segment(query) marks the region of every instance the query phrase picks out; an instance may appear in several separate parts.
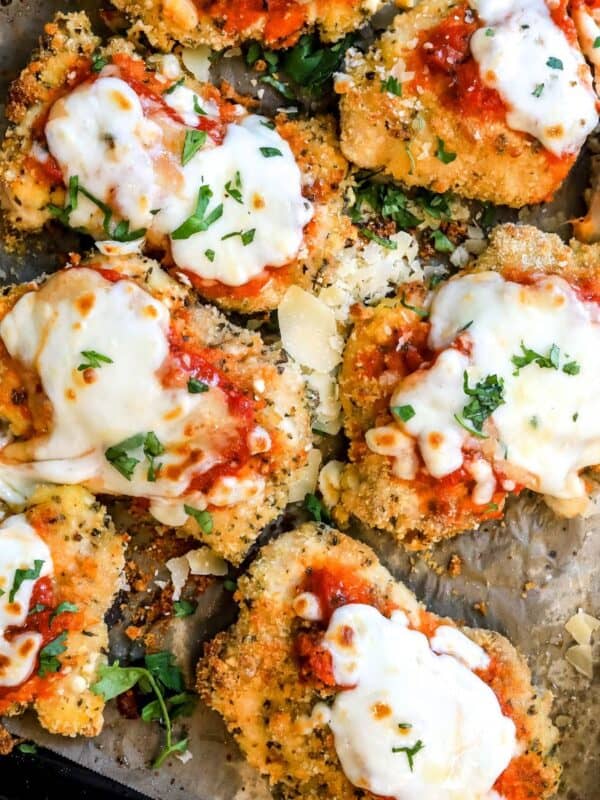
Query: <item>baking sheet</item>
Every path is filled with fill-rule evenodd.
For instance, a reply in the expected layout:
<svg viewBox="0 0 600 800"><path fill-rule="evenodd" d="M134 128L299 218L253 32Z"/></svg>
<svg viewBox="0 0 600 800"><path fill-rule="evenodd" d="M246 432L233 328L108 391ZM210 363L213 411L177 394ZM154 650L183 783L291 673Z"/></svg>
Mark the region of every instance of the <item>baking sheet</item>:
<svg viewBox="0 0 600 800"><path fill-rule="evenodd" d="M509 503L505 521L485 526L475 536L468 534L443 544L426 557L411 555L395 547L387 537L362 527L352 532L372 546L395 575L406 581L433 610L463 620L468 624L494 628L508 635L529 660L537 682L555 693L553 716L562 733L558 754L565 768L559 797L563 800L600 800L600 668L591 682L574 671L562 658L571 642L562 625L580 607L600 617L600 517L570 521L557 520L541 501L526 495ZM199 704L195 715L182 726L189 729L191 760L186 765L175 759L158 772L145 768L158 743L158 728L139 721L122 720L112 703L107 710L105 730L96 740L66 740L43 733L31 717L10 721L11 729L79 763L158 799L193 798L199 800L267 800L270 796L264 781L245 763L218 716ZM26 62L44 24L58 10L86 9L97 19L98 3L61 0L8 3L0 7L0 99L4 99L8 83ZM203 593L195 620L176 620L168 630L161 630L170 649L187 653L187 669L207 638L235 617L229 593L216 581ZM0 279L29 278L58 266L61 253L78 245L72 236L46 237L37 238L28 254L0 254ZM520 219L566 235L565 220L582 212L581 189L586 184L587 162L582 158L564 190L551 206L521 211ZM452 578L445 569L453 553L462 560L462 575ZM123 638L113 633L113 649L122 657Z"/></svg>

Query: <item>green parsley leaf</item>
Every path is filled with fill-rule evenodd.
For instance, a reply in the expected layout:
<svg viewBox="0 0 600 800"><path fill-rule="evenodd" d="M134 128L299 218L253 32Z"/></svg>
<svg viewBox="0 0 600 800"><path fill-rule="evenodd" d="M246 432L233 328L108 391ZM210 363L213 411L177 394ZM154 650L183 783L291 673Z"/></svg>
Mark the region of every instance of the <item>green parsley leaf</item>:
<svg viewBox="0 0 600 800"><path fill-rule="evenodd" d="M403 752L406 754L409 766L411 773L413 770L414 762L414 758L417 753L421 751L425 746L420 738L412 747L392 747L392 752L395 753Z"/></svg>
<svg viewBox="0 0 600 800"><path fill-rule="evenodd" d="M415 228L422 221L407 208L408 197L402 190L395 186L371 180L370 176L365 179L359 180L354 192L354 202L348 211L349 215L353 222L357 223L363 220L365 216L364 212L367 208L376 215L393 220L400 229Z"/></svg>
<svg viewBox="0 0 600 800"><path fill-rule="evenodd" d="M445 234L440 229L432 231L431 237L436 251L444 253L451 253L454 251L455 247Z"/></svg>
<svg viewBox="0 0 600 800"><path fill-rule="evenodd" d="M39 657L39 664L38 675L44 678L47 674L59 672L61 664L57 656L65 652L67 648L65 643L67 636L67 631L64 631L47 644L40 650Z"/></svg>
<svg viewBox="0 0 600 800"><path fill-rule="evenodd" d="M468 374L464 370L463 377L463 389L465 394L473 399L463 408L462 417L472 423L474 429L481 435L483 423L500 405L504 404L504 380L496 375L489 375L483 380L478 382L473 389L468 386ZM466 427L457 415L457 422Z"/></svg>
<svg viewBox="0 0 600 800"><path fill-rule="evenodd" d="M354 35L349 35L330 46L323 46L317 35L306 35L301 37L298 43L284 53L281 66L283 71L299 86L307 87L313 96L322 94L326 85L341 66L344 55L355 39Z"/></svg>
<svg viewBox="0 0 600 800"><path fill-rule="evenodd" d="M207 249L204 254L209 261L210 263L214 262L215 256L215 251L211 249Z"/></svg>
<svg viewBox="0 0 600 800"><path fill-rule="evenodd" d="M457 423L462 427L470 434L476 437L482 439L486 439L490 437L480 431L476 430L468 424L462 416L458 414L454 414L454 418Z"/></svg>
<svg viewBox="0 0 600 800"><path fill-rule="evenodd" d="M233 181L228 181L225 185L225 191L227 195L240 204L243 204L243 200L241 192L242 186L241 176L239 171L236 171Z"/></svg>
<svg viewBox="0 0 600 800"><path fill-rule="evenodd" d="M546 63L546 65L552 69L563 70L563 61L555 57L549 57Z"/></svg>
<svg viewBox="0 0 600 800"><path fill-rule="evenodd" d="M187 384L187 389L190 394L196 394L203 393L209 391L210 387L207 383L201 381L194 377L190 377Z"/></svg>
<svg viewBox="0 0 600 800"><path fill-rule="evenodd" d="M93 72L99 72L108 64L108 60L105 57L98 53L94 53L92 56L92 61L91 68Z"/></svg>
<svg viewBox="0 0 600 800"><path fill-rule="evenodd" d="M183 223L176 230L171 233L171 238L177 240L184 240L199 232L204 232L223 215L223 205L219 204L206 216L206 212L213 193L209 186L203 184L199 190L197 205L194 214Z"/></svg>
<svg viewBox="0 0 600 800"><path fill-rule="evenodd" d="M264 158L280 157L284 156L278 148L270 147L260 147L259 149Z"/></svg>
<svg viewBox="0 0 600 800"><path fill-rule="evenodd" d="M276 125L273 121L269 120L262 120L260 124L270 130L275 130L276 126Z"/></svg>
<svg viewBox="0 0 600 800"><path fill-rule="evenodd" d="M530 426L535 429L538 429L539 425L539 420L537 416L532 416L529 421Z"/></svg>
<svg viewBox="0 0 600 800"><path fill-rule="evenodd" d="M236 582L229 579L226 579L223 583L224 588L228 591L233 592L237 591L237 586Z"/></svg>
<svg viewBox="0 0 600 800"><path fill-rule="evenodd" d="M164 748L162 752L152 765L154 769L159 769L163 764L171 755L184 752L188 749L188 738L186 737L169 746Z"/></svg>
<svg viewBox="0 0 600 800"><path fill-rule="evenodd" d="M100 664L98 670L99 679L90 687L93 693L100 696L106 701L113 699L127 691L137 684L140 679L148 671L139 667L121 667L118 661L111 665Z"/></svg>
<svg viewBox="0 0 600 800"><path fill-rule="evenodd" d="M391 408L392 414L400 419L401 421L406 422L413 418L415 415L415 411L412 405L403 405L401 406L395 406Z"/></svg>
<svg viewBox="0 0 600 800"><path fill-rule="evenodd" d="M575 375L579 374L580 370L580 366L576 361L572 361L567 363L562 367L562 371L567 374L571 375Z"/></svg>
<svg viewBox="0 0 600 800"><path fill-rule="evenodd" d="M94 350L88 350L84 351L81 351L81 355L87 360L77 366L78 371L83 371L92 368L94 369L101 368L103 364L109 364L114 363L112 359Z"/></svg>
<svg viewBox="0 0 600 800"><path fill-rule="evenodd" d="M188 716L192 713L197 703L197 698L194 694L187 692L183 692L164 699L166 705L172 720L179 717ZM160 704L158 700L154 700L144 706L141 711L141 717L145 722L162 721L162 716Z"/></svg>
<svg viewBox="0 0 600 800"><path fill-rule="evenodd" d="M190 602L186 600L181 600L173 602L174 613L175 617L182 618L192 615L195 611L197 607L197 604Z"/></svg>
<svg viewBox="0 0 600 800"><path fill-rule="evenodd" d="M495 30L491 28L487 28L485 32L485 35L488 37L493 37L495 34Z"/></svg>
<svg viewBox="0 0 600 800"><path fill-rule="evenodd" d="M207 134L205 131L197 130L187 130L185 136L182 152L181 160L182 166L185 166L204 145L207 138Z"/></svg>
<svg viewBox="0 0 600 800"><path fill-rule="evenodd" d="M79 184L78 191L86 197L100 209L104 215L103 223L103 227L108 237L112 240L120 242L127 242L134 241L143 237L147 233L145 228L130 231L130 224L128 220L121 220L111 231L111 224L113 213L112 209L105 203Z"/></svg>
<svg viewBox="0 0 600 800"><path fill-rule="evenodd" d="M390 75L386 80L381 82L381 92L386 94L386 92L394 95L400 97L402 96L402 83L396 78Z"/></svg>
<svg viewBox="0 0 600 800"><path fill-rule="evenodd" d="M445 142L438 136L437 141L436 157L443 163L446 164L452 163L456 158L458 154L445 150Z"/></svg>
<svg viewBox="0 0 600 800"><path fill-rule="evenodd" d="M238 236L240 236L243 245L246 246L250 244L254 240L256 229L250 229L247 231L238 231L232 232L221 237L221 241L222 241Z"/></svg>
<svg viewBox="0 0 600 800"><path fill-rule="evenodd" d="M541 368L559 369L560 350L556 344L552 344L548 356L544 356L537 352L526 347L522 341L520 345L523 355L516 355L511 358L511 362L515 367L513 375L518 376L521 369L530 364L535 363Z"/></svg>
<svg viewBox="0 0 600 800"><path fill-rule="evenodd" d="M360 232L365 238L378 244L386 249L391 250L397 250L397 243L391 239L382 237L378 235L371 230L367 228L361 227Z"/></svg>
<svg viewBox="0 0 600 800"><path fill-rule="evenodd" d="M282 81L270 74L259 77L261 82L271 86L283 96L287 99L295 99L295 95L291 88Z"/></svg>
<svg viewBox="0 0 600 800"><path fill-rule="evenodd" d="M315 494L309 493L305 496L303 503L304 507L312 516L316 522L329 522L330 518L329 515L322 502Z"/></svg>
<svg viewBox="0 0 600 800"><path fill-rule="evenodd" d="M426 309L409 304L406 300L406 296L404 292L403 293L400 302L403 307L411 311L424 320L429 318L430 312Z"/></svg>
<svg viewBox="0 0 600 800"><path fill-rule="evenodd" d="M575 422L576 422L579 416L579 412L575 412L572 417L572 421Z"/></svg>
<svg viewBox="0 0 600 800"><path fill-rule="evenodd" d="M119 471L127 480L131 480L135 468L140 460L129 455L129 451L133 451L143 446L146 437L144 433L139 433L119 443L108 448L105 452L105 457L117 471Z"/></svg>
<svg viewBox="0 0 600 800"><path fill-rule="evenodd" d="M194 95L193 102L193 108L195 113L200 116L206 116L207 112L201 107L199 99L197 95Z"/></svg>
<svg viewBox="0 0 600 800"><path fill-rule="evenodd" d="M47 209L53 217L57 219L66 226L69 226L70 214L78 207L79 180L77 175L70 177L67 191L68 193L68 199L67 203L63 208L54 204L48 204Z"/></svg>
<svg viewBox="0 0 600 800"><path fill-rule="evenodd" d="M533 90L532 94L534 97L538 98L541 96L544 89L544 83L542 83L536 85L534 91Z"/></svg>
<svg viewBox="0 0 600 800"><path fill-rule="evenodd" d="M213 520L210 512L204 510L200 510L188 505L184 505L184 511L196 521L203 532L207 534L211 534L213 527Z"/></svg>
<svg viewBox="0 0 600 800"><path fill-rule="evenodd" d="M165 453L165 448L159 440L154 432L150 431L146 435L143 447L144 454L149 462L149 466L147 474L147 480L151 482L155 482L163 464L155 465L155 459Z"/></svg>
<svg viewBox="0 0 600 800"><path fill-rule="evenodd" d="M185 77L181 77L161 93L164 95L168 95L174 92L178 87L182 86L185 80Z"/></svg>
<svg viewBox="0 0 600 800"><path fill-rule="evenodd" d="M249 46L245 58L246 64L251 67L258 61L261 56L262 52L262 48L258 42L252 42Z"/></svg>
<svg viewBox="0 0 600 800"><path fill-rule="evenodd" d="M32 615L35 614L40 613L47 610L47 606L41 603L39 603L35 605L29 610L28 615Z"/></svg>
<svg viewBox="0 0 600 800"><path fill-rule="evenodd" d="M74 613L78 611L78 606L68 601L65 601L60 603L52 613L50 617L50 623L59 615L65 613Z"/></svg>
<svg viewBox="0 0 600 800"><path fill-rule="evenodd" d="M36 560L34 562L34 567L26 569L16 569L15 572L13 582L8 599L9 603L13 603L17 592L25 580L36 580L39 578L41 569L44 563L44 560Z"/></svg>
<svg viewBox="0 0 600 800"><path fill-rule="evenodd" d="M175 659L172 653L168 651L162 651L155 653L146 655L144 660L146 668L152 675L157 680L166 688L178 692L183 691L184 687L183 675L180 669L175 662Z"/></svg>
<svg viewBox="0 0 600 800"><path fill-rule="evenodd" d="M408 730L412 728L413 727L412 724L408 723L398 723L398 728L402 730Z"/></svg>
<svg viewBox="0 0 600 800"><path fill-rule="evenodd" d="M37 754L37 747L35 743L31 742L23 742L18 745L18 750L22 753L32 755Z"/></svg>
<svg viewBox="0 0 600 800"><path fill-rule="evenodd" d="M593 48L596 49L600 47L600 36L599 36L597 37L596 37L593 43Z"/></svg>

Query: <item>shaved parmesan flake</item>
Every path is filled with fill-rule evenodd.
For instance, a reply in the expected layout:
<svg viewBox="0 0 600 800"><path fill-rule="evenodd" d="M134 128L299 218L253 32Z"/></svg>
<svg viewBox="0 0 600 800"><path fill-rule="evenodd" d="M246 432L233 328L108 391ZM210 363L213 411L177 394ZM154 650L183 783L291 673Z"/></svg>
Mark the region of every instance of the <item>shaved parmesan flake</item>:
<svg viewBox="0 0 600 800"><path fill-rule="evenodd" d="M176 601L180 599L182 590L185 584L190 571L190 567L186 557L179 557L170 559L165 563L171 574L171 580L174 588L173 593L173 601Z"/></svg>
<svg viewBox="0 0 600 800"><path fill-rule="evenodd" d="M308 458L306 466L299 472L297 479L290 487L289 492L288 501L292 503L301 501L309 493L313 493L316 487L322 456L318 449L313 449L308 454Z"/></svg>
<svg viewBox="0 0 600 800"><path fill-rule="evenodd" d="M219 556L210 548L204 547L188 552L185 556L188 562L190 569L192 575L209 575L222 576L227 574L228 569L225 560Z"/></svg>
<svg viewBox="0 0 600 800"><path fill-rule="evenodd" d="M287 291L279 307L278 314L283 347L291 357L304 367L325 373L330 372L340 363L343 343L338 334L335 316L332 310L320 300L297 286L291 286Z"/></svg>
<svg viewBox="0 0 600 800"><path fill-rule="evenodd" d="M580 673L589 679L593 679L593 672L592 651L591 646L587 644L571 646L565 654L565 660Z"/></svg>
<svg viewBox="0 0 600 800"><path fill-rule="evenodd" d="M600 626L600 620L586 613L579 609L577 613L570 618L565 625L565 629L579 645L590 645L592 635Z"/></svg>
<svg viewBox="0 0 600 800"><path fill-rule="evenodd" d="M318 487L327 508L331 508L336 505L339 500L341 485L341 478L344 467L344 463L333 459L323 467L319 475L318 483Z"/></svg>
<svg viewBox="0 0 600 800"><path fill-rule="evenodd" d="M212 52L211 48L206 45L201 45L194 48L186 48L182 50L181 57L184 65L189 72L199 81L204 82L208 82L210 78L210 68L211 64L210 59Z"/></svg>

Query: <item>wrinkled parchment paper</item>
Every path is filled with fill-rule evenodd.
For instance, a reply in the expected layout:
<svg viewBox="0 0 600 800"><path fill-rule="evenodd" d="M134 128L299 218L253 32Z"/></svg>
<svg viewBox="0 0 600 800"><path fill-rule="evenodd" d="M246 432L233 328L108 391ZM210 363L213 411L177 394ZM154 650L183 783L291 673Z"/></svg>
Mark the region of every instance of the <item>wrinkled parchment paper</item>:
<svg viewBox="0 0 600 800"><path fill-rule="evenodd" d="M579 607L600 617L600 516L586 520L560 521L537 499L527 495L509 503L505 522L487 525L474 535L466 534L442 545L426 557L404 553L385 536L362 527L352 532L372 546L397 578L404 580L432 610L463 620L470 625L494 628L507 635L528 659L537 683L555 694L553 717L562 734L558 754L565 768L560 800L600 800L600 641L595 648L599 664L593 682L578 674L562 657L572 641L562 626ZM105 731L95 740L66 740L45 734L31 717L10 721L9 728L75 761L157 799L186 798L196 800L267 800L270 796L264 781L245 763L217 715L200 705L192 719L181 722L190 739L191 760L184 764L175 759L158 772L146 769L158 743L158 726L121 719L112 704L107 708ZM0 97L3 101L8 83L25 63L43 25L57 10L88 9L95 18L98 3L61 0L13 0L12 4L0 7ZM235 618L229 594L215 584L203 596L194 619L174 620L165 637L165 646L177 653L185 653L188 676L204 641ZM0 280L28 279L55 265L55 254L77 245L67 234L55 242L40 236L33 252L21 257L0 253ZM561 232L561 220L581 212L581 189L587 181L584 160L565 190L550 208L519 213L522 220ZM453 553L462 558L462 575L452 578L445 569Z"/></svg>

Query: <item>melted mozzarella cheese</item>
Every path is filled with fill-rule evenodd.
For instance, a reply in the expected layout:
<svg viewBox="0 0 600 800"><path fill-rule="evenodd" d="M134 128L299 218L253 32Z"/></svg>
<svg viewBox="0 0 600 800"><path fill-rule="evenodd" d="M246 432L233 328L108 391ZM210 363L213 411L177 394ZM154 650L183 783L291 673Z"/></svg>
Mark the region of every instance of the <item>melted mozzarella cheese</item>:
<svg viewBox="0 0 600 800"><path fill-rule="evenodd" d="M551 152L557 155L577 152L597 123L596 97L593 91L589 70L579 49L571 45L564 33L553 21L545 0L528 0L524 3L513 0L470 0L470 4L485 25L471 37L471 51L479 66L480 74L484 83L499 92L508 107L507 122L511 128L533 135Z"/></svg>
<svg viewBox="0 0 600 800"><path fill-rule="evenodd" d="M0 336L11 355L37 372L53 411L50 433L30 441L11 443L2 450L1 491L7 495L19 491L19 480L87 484L92 490L155 498L176 498L184 495L193 475L201 473L222 461L220 454L237 433L239 422L231 415L226 394L216 384L204 393L192 394L184 388L167 388L161 381L160 372L169 354L169 313L167 307L128 279L111 283L91 269L67 270L52 277L39 291L25 294L0 324ZM105 450L139 434L152 431L166 450L155 461L162 466L154 483L148 479L149 462L139 444L125 454L138 460L130 482L106 459ZM77 368L85 359L83 352L92 350L112 360L96 369L82 371ZM234 493L223 504L237 501ZM202 498L192 504L198 508Z"/></svg>
<svg viewBox="0 0 600 800"><path fill-rule="evenodd" d="M50 576L54 570L50 552L46 544L27 521L23 514L7 518L0 526L0 599L0 687L13 687L22 684L32 673L43 638L39 633L29 632L19 634L7 640L4 635L6 629L12 626L21 627L26 621L30 606L32 595L37 579L27 579L23 581L11 600L11 590L14 586L16 571L34 569L36 560L42 562L39 572L39 578Z"/></svg>
<svg viewBox="0 0 600 800"><path fill-rule="evenodd" d="M238 123L229 125L223 143L217 147L210 136L185 165L181 163L185 127L159 112L147 118L139 97L128 84L111 73L115 68L107 67L95 82L83 84L53 105L45 130L49 151L57 159L66 181L77 175L79 186L115 211L118 217L130 222L130 230L147 229L149 235L169 236L196 212L201 186L208 187L212 193L205 217L221 205L222 215L205 229L183 239L171 238L171 253L176 266L204 278L239 287L261 273L265 267L280 267L295 259L302 244L305 227L312 217L312 204L303 198L301 174L288 143L260 117L251 114ZM165 101L192 129L198 124L197 95L185 86L179 86L163 96ZM69 218L71 227L98 228L103 225L104 212L81 191ZM110 242L110 234L115 223L111 221L102 251L111 255L139 245ZM202 100L200 104L206 116L218 117L216 104Z"/></svg>
<svg viewBox="0 0 600 800"><path fill-rule="evenodd" d="M238 124L229 125L223 144L216 150L200 151L184 170L185 182L181 192L171 197L162 212L157 216L156 225L165 232L172 232L194 213L201 184L210 187L213 194L207 214L222 204L222 216L207 229L184 239L171 239L172 256L178 266L205 279L214 279L231 286L240 286L260 274L266 266L281 267L296 258L302 243L304 227L312 218L312 205L302 197L301 174L288 144L275 130L271 130L260 117L250 115ZM236 199L226 192L228 183L241 197Z"/></svg>
<svg viewBox="0 0 600 800"><path fill-rule="evenodd" d="M341 607L334 612L323 642L325 648L331 653L336 684L346 689L337 694L331 709L319 705L318 711L328 722L334 735L336 750L346 776L355 785L377 795L405 800L491 800L493 785L517 751L514 722L503 715L496 695L467 665L487 666L489 660L484 651L456 630L450 638L439 633L435 654L424 634L408 628L406 615L396 611L389 620L371 606L355 604ZM414 749L411 769L407 752L396 748ZM450 655L444 650L445 638L450 640ZM454 654L468 654L457 659Z"/></svg>
<svg viewBox="0 0 600 800"><path fill-rule="evenodd" d="M77 176L81 186L101 201L110 204L122 218L129 220L131 230L149 227L152 221L151 210L158 208L160 191L155 176L153 154L159 150L162 140L162 129L154 122L145 117L139 97L128 84L116 77L100 77L96 82L83 84L55 103L51 110L45 131L50 152L58 162L66 179ZM70 215L70 226L85 227L100 213L97 206L80 192L77 207Z"/></svg>
<svg viewBox="0 0 600 800"><path fill-rule="evenodd" d="M429 346L440 354L429 369L417 371L401 382L392 396L391 406L412 405L415 415L401 426L404 431L416 438L428 472L438 478L453 472L463 464L465 443L471 450L479 445L487 460L500 463L501 471L536 491L564 500L585 497L585 486L578 473L584 468L600 462L600 418L596 412L600 398L600 310L597 304L582 301L564 279L550 276L528 286L508 281L497 273L485 272L452 279L439 290L431 306ZM483 428L490 441L474 438L455 420L471 399L463 391L463 376L466 371L470 389L491 374L504 381L504 400ZM480 485L474 502L488 503L494 488L490 468L476 459L468 467ZM517 371L511 358L523 355L521 344L547 359L553 346L559 350L558 369L539 366L535 361ZM459 335L468 345L460 349L451 346ZM574 375L562 368L575 363Z"/></svg>

